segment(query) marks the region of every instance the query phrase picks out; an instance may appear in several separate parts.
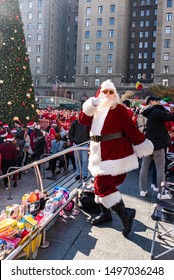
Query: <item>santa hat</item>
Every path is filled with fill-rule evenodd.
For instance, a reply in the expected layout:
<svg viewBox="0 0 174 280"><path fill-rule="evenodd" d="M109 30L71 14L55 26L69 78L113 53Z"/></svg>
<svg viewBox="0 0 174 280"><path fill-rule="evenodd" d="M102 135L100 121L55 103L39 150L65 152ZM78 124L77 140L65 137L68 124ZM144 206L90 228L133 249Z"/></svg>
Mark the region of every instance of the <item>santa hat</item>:
<svg viewBox="0 0 174 280"><path fill-rule="evenodd" d="M32 128L37 124L34 122L31 122L27 123L27 128Z"/></svg>
<svg viewBox="0 0 174 280"><path fill-rule="evenodd" d="M5 139L7 140L5 141L14 141L14 137L10 134L8 134Z"/></svg>
<svg viewBox="0 0 174 280"><path fill-rule="evenodd" d="M16 133L17 132L16 128L13 128L11 131L11 133Z"/></svg>
<svg viewBox="0 0 174 280"><path fill-rule="evenodd" d="M38 124L36 124L35 127L35 129L39 129L40 131L41 126Z"/></svg>
<svg viewBox="0 0 174 280"><path fill-rule="evenodd" d="M3 124L3 128L9 128L9 125L7 124Z"/></svg>
<svg viewBox="0 0 174 280"><path fill-rule="evenodd" d="M0 131L0 136L1 138L5 138L7 135L8 134L7 131L3 130Z"/></svg>
<svg viewBox="0 0 174 280"><path fill-rule="evenodd" d="M170 105L166 102L164 100L160 100L160 104L168 111L170 111Z"/></svg>
<svg viewBox="0 0 174 280"><path fill-rule="evenodd" d="M116 89L113 83L114 82L109 81L111 80L107 80L103 82L100 86L97 92L95 97L98 97L102 91L106 89L110 89L114 91L115 95L118 96L117 90Z"/></svg>

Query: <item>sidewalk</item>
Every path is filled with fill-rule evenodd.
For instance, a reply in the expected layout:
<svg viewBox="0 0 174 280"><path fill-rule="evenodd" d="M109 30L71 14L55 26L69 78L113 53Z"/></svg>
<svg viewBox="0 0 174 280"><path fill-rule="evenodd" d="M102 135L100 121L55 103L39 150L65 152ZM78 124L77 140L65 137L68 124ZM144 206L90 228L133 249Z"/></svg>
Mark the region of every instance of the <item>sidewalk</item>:
<svg viewBox="0 0 174 280"><path fill-rule="evenodd" d="M150 260L150 255L155 223L151 218L151 214L153 213L153 205L156 200L156 193L152 193L149 186L149 193L147 197L143 198L139 196L138 180L139 176L139 170L136 170L129 173L125 181L120 187L120 191L122 194L126 207L134 207L136 210L136 216L134 222L132 231L127 239L122 236L121 231L121 222L115 213L113 213L113 220L106 224L96 227L91 225L90 222L91 216L80 211L77 216L68 215L64 217L58 217L54 224L50 225L46 232L46 240L50 242L50 247L43 249L39 249L36 259L41 260L126 260ZM12 200L8 200L8 191L4 189L2 181L0 181L0 197L1 199L0 210L4 209L6 205L10 205L14 203L20 203L21 197L26 193L34 190L37 188L35 176L32 169L27 175L22 175L22 179L18 183L17 189L12 187L12 192L11 194ZM75 173L70 172L65 176L58 176L58 181L43 179L43 184L50 194L53 192L54 185L60 185L69 188L70 192L73 188L77 188L81 187L81 183L75 181L74 177ZM157 239L154 251L155 255L160 253L174 245L173 242ZM171 252L159 258L160 259L174 260L174 252ZM45 175L49 175L48 171Z"/></svg>

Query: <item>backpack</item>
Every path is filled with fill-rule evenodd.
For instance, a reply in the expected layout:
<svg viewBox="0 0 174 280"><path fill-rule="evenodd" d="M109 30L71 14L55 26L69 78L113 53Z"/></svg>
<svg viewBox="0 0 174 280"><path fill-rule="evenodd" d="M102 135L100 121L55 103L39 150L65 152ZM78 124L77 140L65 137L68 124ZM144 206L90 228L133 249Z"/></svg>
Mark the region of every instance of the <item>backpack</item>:
<svg viewBox="0 0 174 280"><path fill-rule="evenodd" d="M96 203L94 199L95 197L94 192L83 190L80 195L79 199L81 204L80 208L85 212L89 214L100 214L101 210L99 204Z"/></svg>

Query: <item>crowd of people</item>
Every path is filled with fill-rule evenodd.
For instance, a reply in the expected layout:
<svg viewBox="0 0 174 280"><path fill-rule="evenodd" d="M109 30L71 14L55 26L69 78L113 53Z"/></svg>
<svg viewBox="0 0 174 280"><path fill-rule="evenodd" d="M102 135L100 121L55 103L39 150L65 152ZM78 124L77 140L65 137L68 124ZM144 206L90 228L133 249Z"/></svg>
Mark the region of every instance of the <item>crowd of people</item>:
<svg viewBox="0 0 174 280"><path fill-rule="evenodd" d="M157 192L157 199L161 193L161 183L165 181L166 171L166 151L174 152L174 114L173 112L174 104L169 104L149 92L149 95L139 107L132 107L130 100L121 101L114 85L111 81L107 80L102 83L94 97L91 97L85 101L80 112L66 110L62 111L56 110L39 110L39 116L40 122L38 123L31 121L24 127L19 119L14 121L14 128L10 129L8 125L0 121L0 146L1 166L2 174L6 174L8 170L11 166L15 166L20 167L27 164L31 161L37 161L45 154L50 155L55 154L69 147L80 145L83 149L79 151L66 153L65 156L60 156L49 161L48 171L52 172L52 178L54 179L56 175L68 171L70 160L74 171L76 171L75 180L86 180L90 171L94 179L94 185L95 201L100 205L101 211L100 215L91 220L92 225L98 225L112 220L111 209L118 215L122 222L123 228L122 233L126 238L130 232L136 212L135 208L129 208L125 206L122 196L118 188L124 181L128 172L140 167L139 184L140 197L144 197L148 195L148 173L150 166L153 166L153 174L152 183L153 191ZM21 173L17 173L14 177L14 182L13 186L17 187L17 182L21 177ZM4 181L5 188L8 188L8 182L6 177ZM164 198L169 198L170 194L164 194ZM57 163L57 159L60 162L56 171Z"/></svg>

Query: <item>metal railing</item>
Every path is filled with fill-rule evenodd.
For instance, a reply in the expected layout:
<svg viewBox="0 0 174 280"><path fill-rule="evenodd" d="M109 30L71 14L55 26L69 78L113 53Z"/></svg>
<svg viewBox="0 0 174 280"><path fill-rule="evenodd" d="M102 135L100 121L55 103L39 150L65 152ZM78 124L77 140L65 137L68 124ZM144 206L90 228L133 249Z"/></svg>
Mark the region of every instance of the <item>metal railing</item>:
<svg viewBox="0 0 174 280"><path fill-rule="evenodd" d="M50 243L46 239L46 227L67 205L67 204L75 198L75 206L77 205L78 197L78 191L79 190L75 189L70 193L69 197L63 205L54 213L46 220L42 226L38 227L32 232L29 234L27 239L24 243L20 245L8 255L5 259L6 260L11 260L16 258L22 251L25 247L29 245L30 247L30 253L29 258L33 260L35 256L36 255L31 253L31 243L35 238L41 234L42 234L42 237L40 247L42 248L46 248L48 247ZM77 154L80 168L81 168L80 159L78 155L78 151L83 150L87 150L90 148L82 146L89 143L88 141L86 142L73 147L67 148L60 152L52 155L47 156L39 160L22 167L10 167L7 173L7 174L0 176L0 180L6 177L8 177L8 184L9 198L7 199L11 199L11 193L10 176L11 176L18 173L28 169L34 167L34 171L35 169L37 183L40 187L40 191L44 193L42 178L40 170L39 165L41 165L48 161L70 152L74 151ZM11 171L9 170L14 169L16 170Z"/></svg>

